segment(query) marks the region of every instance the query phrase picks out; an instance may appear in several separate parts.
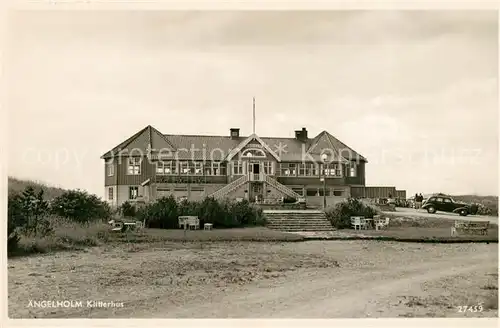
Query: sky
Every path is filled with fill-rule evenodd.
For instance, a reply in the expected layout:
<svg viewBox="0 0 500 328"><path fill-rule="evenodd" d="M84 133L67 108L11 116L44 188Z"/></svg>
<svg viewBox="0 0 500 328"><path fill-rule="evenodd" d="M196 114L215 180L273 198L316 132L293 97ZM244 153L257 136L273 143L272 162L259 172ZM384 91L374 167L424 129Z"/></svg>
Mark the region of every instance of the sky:
<svg viewBox="0 0 500 328"><path fill-rule="evenodd" d="M100 196L104 194L104 165L99 156L149 124L166 134L205 134L228 135L230 127L239 127L243 136L252 133L252 97L256 97L256 133L261 136L294 137L294 131L306 126L310 137L326 130L367 158L366 183L371 186L394 186L407 192L498 195L498 17L495 11L267 11L256 12L134 11L25 11L10 16L5 71L8 83L7 97L9 132L8 172L10 176L43 181L56 186L85 189Z"/></svg>

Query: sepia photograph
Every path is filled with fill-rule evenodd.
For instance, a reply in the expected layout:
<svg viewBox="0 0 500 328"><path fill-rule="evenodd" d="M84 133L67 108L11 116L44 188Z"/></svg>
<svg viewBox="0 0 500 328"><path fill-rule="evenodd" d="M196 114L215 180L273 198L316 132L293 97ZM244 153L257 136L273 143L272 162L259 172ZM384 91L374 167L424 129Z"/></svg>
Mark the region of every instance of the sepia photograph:
<svg viewBox="0 0 500 328"><path fill-rule="evenodd" d="M498 318L498 71L499 13L495 10L209 10L19 10L9 14L7 51L5 55L7 126L7 256L8 315L9 319L88 318L114 319L263 318L330 319L353 318Z"/></svg>

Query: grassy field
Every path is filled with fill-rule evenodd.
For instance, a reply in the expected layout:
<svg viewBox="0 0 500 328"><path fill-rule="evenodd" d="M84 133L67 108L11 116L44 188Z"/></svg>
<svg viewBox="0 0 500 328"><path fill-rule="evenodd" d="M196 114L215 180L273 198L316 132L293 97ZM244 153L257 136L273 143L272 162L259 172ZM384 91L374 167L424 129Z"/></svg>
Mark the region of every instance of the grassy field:
<svg viewBox="0 0 500 328"><path fill-rule="evenodd" d="M210 231L198 230L186 231L179 229L174 230L158 229L144 229L140 231L123 233L110 231L110 226L103 222L97 222L86 225L82 225L58 218L51 218L54 225L54 234L42 237L31 237L21 236L18 251L10 256L20 256L38 253L47 253L68 250L81 250L89 247L120 243L130 243L145 244L163 242L190 242L194 241L213 242L234 242L238 241L257 242L293 242L305 240L303 236L268 229L263 227L258 227L227 229L215 229Z"/></svg>

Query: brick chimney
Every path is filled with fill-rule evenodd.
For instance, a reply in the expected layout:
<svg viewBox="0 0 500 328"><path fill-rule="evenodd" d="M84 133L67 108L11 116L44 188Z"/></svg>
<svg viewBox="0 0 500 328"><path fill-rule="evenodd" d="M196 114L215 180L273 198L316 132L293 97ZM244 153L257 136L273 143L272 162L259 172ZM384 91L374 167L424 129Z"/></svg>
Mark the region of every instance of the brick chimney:
<svg viewBox="0 0 500 328"><path fill-rule="evenodd" d="M307 141L308 137L308 133L305 127L303 127L302 130L302 137L304 141Z"/></svg>
<svg viewBox="0 0 500 328"><path fill-rule="evenodd" d="M296 130L295 133L295 138L300 141L305 142L306 142L308 138L308 134L306 128L302 128L302 130Z"/></svg>
<svg viewBox="0 0 500 328"><path fill-rule="evenodd" d="M239 138L239 130L241 129L237 128L232 128L231 127L230 132L231 139Z"/></svg>

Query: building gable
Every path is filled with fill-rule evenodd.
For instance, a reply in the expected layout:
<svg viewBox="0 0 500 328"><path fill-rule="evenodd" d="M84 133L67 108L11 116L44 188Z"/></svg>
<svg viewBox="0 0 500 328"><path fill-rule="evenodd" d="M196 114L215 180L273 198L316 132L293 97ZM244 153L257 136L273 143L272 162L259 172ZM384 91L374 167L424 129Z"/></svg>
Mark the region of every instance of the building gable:
<svg viewBox="0 0 500 328"><path fill-rule="evenodd" d="M347 162L347 160L340 154L339 150L333 143L331 139L332 136L326 131L322 131L318 136L313 139L313 142L307 152L307 153L311 154L320 155L324 153L328 156L328 161L338 161Z"/></svg>
<svg viewBox="0 0 500 328"><path fill-rule="evenodd" d="M231 150L226 159L226 160L230 160L235 156L243 151L247 148L253 148L257 149L257 147L261 147L263 151L270 154L273 157L278 161L280 161L280 159L278 155L264 142L256 134L252 134L247 138L240 143L235 149Z"/></svg>

